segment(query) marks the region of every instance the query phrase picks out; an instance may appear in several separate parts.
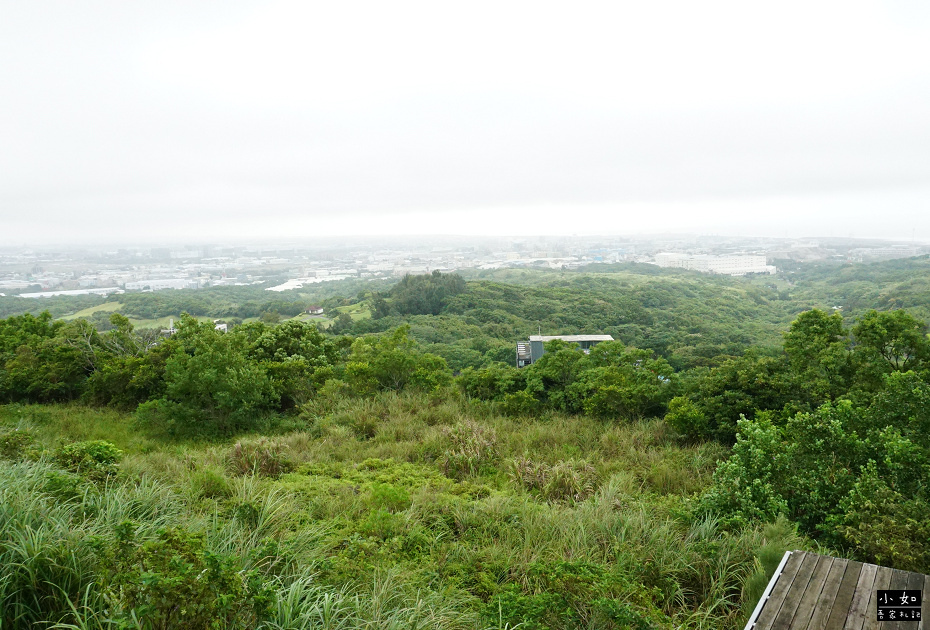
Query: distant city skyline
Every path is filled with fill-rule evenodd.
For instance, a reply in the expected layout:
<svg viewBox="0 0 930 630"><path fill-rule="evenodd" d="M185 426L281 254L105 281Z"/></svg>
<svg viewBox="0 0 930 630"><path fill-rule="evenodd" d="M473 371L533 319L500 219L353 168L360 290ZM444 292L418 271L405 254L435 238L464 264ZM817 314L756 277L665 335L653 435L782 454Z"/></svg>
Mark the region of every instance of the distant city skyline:
<svg viewBox="0 0 930 630"><path fill-rule="evenodd" d="M0 26L0 138L0 245L60 244L311 238L323 236L645 234L667 231L740 236L877 238L930 242L930 4L918 0L785 2L770 6L728 1L591 2L573 5L533 2L447 4L426 2L342 3L167 0L157 3L96 2L88 5L54 1L7 3Z"/></svg>
<svg viewBox="0 0 930 630"><path fill-rule="evenodd" d="M59 249L0 247L0 295L39 299L54 297L236 286L263 285L269 291L302 290L324 284L343 283L353 292L352 284L376 282L439 271L471 274L507 268L516 269L579 270L596 263L641 263L721 275L776 274L776 261L791 266L811 262L865 263L916 257L930 253L930 246L908 243L888 243L871 239L779 239L670 235L642 238L601 236L575 236L508 238L442 237L429 241L413 238L334 239L329 242L234 245L226 243Z"/></svg>

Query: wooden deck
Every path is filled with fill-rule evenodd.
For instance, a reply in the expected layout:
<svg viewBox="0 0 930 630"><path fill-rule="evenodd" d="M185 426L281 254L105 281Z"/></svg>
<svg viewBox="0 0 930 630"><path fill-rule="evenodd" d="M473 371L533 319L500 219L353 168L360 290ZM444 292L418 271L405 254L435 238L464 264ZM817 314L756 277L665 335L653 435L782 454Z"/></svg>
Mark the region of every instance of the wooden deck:
<svg viewBox="0 0 930 630"><path fill-rule="evenodd" d="M891 630L930 630L927 619L930 614L930 576L800 551L788 551L744 630ZM917 589L923 591L921 621L876 621L876 591L880 589Z"/></svg>

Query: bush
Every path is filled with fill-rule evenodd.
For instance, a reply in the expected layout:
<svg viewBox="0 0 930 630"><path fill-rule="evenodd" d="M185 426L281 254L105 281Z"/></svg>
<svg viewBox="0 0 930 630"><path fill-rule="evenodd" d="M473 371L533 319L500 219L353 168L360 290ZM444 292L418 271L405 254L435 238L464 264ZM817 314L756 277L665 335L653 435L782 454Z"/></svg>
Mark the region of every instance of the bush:
<svg viewBox="0 0 930 630"><path fill-rule="evenodd" d="M538 412L540 405L539 401L529 392L523 390L512 393L505 394L500 404L500 408L503 413L508 416L530 416Z"/></svg>
<svg viewBox="0 0 930 630"><path fill-rule="evenodd" d="M842 504L844 514L837 519L837 528L847 544L851 545L868 561L902 570L926 573L930 568L930 504L917 498L905 497L888 486L887 482L879 475L874 462L869 462L859 480Z"/></svg>
<svg viewBox="0 0 930 630"><path fill-rule="evenodd" d="M183 316L175 339L177 346L165 362L165 392L164 397L144 403L137 408L137 418L142 424L171 433L191 433L195 435L225 435L237 430L255 427L257 420L263 419L280 400L275 399L274 385L265 370L247 356L247 341L244 336L217 332L212 325L200 323L190 316Z"/></svg>
<svg viewBox="0 0 930 630"><path fill-rule="evenodd" d="M20 459L29 455L36 451L35 444L36 440L34 434L28 430L14 428L6 430L0 428L0 457L8 459Z"/></svg>
<svg viewBox="0 0 930 630"><path fill-rule="evenodd" d="M603 565L581 561L577 562L560 561L556 562L535 562L528 567L526 585L522 588L511 584L489 602L486 610L487 616L526 630L542 630L590 627L608 630L648 630L652 628L668 626L670 620L657 610L642 586L632 584L623 576L611 572ZM632 594L635 602L628 601ZM623 599L616 596L623 592Z"/></svg>
<svg viewBox="0 0 930 630"><path fill-rule="evenodd" d="M205 549L202 537L179 529L161 529L154 540L139 544L133 538L134 523L127 522L117 527L119 550L115 557L116 571L113 581L113 594L122 605L125 622L133 618L144 619L147 627L198 630L209 628L254 627L269 614L272 601L272 591L255 571L242 571L233 558L212 553Z"/></svg>
<svg viewBox="0 0 930 630"><path fill-rule="evenodd" d="M276 477L293 469L293 464L284 453L282 445L275 441L260 437L257 441L237 442L228 455L227 460L230 470L235 474L243 475L256 474L261 476Z"/></svg>
<svg viewBox="0 0 930 630"><path fill-rule="evenodd" d="M378 509L369 512L365 519L360 522L358 528L360 533L372 538L383 540L387 540L400 534L403 530L403 518L384 509Z"/></svg>
<svg viewBox="0 0 930 630"><path fill-rule="evenodd" d="M371 502L374 507L392 512L402 511L408 508L411 504L411 500L407 491L403 488L391 484L377 483L373 483L371 487Z"/></svg>
<svg viewBox="0 0 930 630"><path fill-rule="evenodd" d="M477 369L470 367L463 369L456 382L467 397L483 400L501 400L505 395L519 391L526 385L526 378L524 372L512 366L495 363L483 368ZM512 354L513 350L508 347L508 351Z"/></svg>
<svg viewBox="0 0 930 630"><path fill-rule="evenodd" d="M594 467L588 462L581 460L561 460L553 465L534 462L523 457L513 460L510 476L515 483L529 490L539 492L541 496L550 501L566 501L577 502L582 501L593 495L597 487L598 476Z"/></svg>
<svg viewBox="0 0 930 630"><path fill-rule="evenodd" d="M53 497L60 502L76 501L81 499L86 482L83 478L76 474L62 471L53 470L46 472L44 481L41 486L41 491Z"/></svg>
<svg viewBox="0 0 930 630"><path fill-rule="evenodd" d="M669 403L668 411L665 417L666 422L679 434L690 439L705 438L711 434L705 415L699 406L687 397L683 396L674 397Z"/></svg>
<svg viewBox="0 0 930 630"><path fill-rule="evenodd" d="M226 477L219 472L210 469L206 469L192 474L191 481L191 490L193 495L200 498L225 498L231 496L231 489Z"/></svg>
<svg viewBox="0 0 930 630"><path fill-rule="evenodd" d="M399 391L410 388L426 391L437 390L451 383L451 374L445 360L435 355L419 352L415 342L409 337L410 325L403 325L387 335L376 337L358 337L353 343L345 370L345 380L350 384L355 395L385 391Z"/></svg>
<svg viewBox="0 0 930 630"><path fill-rule="evenodd" d="M117 472L119 462L122 458L122 452L112 443L102 440L89 441L72 443L59 448L55 455L55 461L65 469L93 480L103 480Z"/></svg>
<svg viewBox="0 0 930 630"><path fill-rule="evenodd" d="M470 420L466 420L444 430L445 435L452 444L443 454L442 464L444 472L447 476L460 477L477 474L482 466L489 464L497 457L496 445L497 439L495 431Z"/></svg>

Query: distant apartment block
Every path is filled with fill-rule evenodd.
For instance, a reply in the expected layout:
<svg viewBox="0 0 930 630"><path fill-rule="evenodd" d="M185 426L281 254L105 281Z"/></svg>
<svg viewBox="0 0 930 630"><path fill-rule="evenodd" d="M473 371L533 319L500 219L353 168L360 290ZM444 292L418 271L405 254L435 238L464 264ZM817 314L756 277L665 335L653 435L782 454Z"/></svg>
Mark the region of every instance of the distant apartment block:
<svg viewBox="0 0 930 630"><path fill-rule="evenodd" d="M138 290L142 290L155 291L167 289L184 289L189 288L196 289L200 287L198 280L187 278L176 278L172 279L154 279L130 282L125 283L125 289L129 291Z"/></svg>
<svg viewBox="0 0 930 630"><path fill-rule="evenodd" d="M848 258L854 261L862 262L865 261L882 261L914 257L922 254L920 247L905 247L862 248L853 249L849 251Z"/></svg>
<svg viewBox="0 0 930 630"><path fill-rule="evenodd" d="M0 289L7 289L11 290L24 289L28 288L37 284L36 282L23 280L15 280L11 279L9 280L0 280Z"/></svg>
<svg viewBox="0 0 930 630"><path fill-rule="evenodd" d="M766 256L753 254L723 255L718 256L710 255L695 255L671 252L665 252L655 255L655 264L661 267L669 267L734 276L738 276L755 273L775 274L776 270L774 266L767 264Z"/></svg>
<svg viewBox="0 0 930 630"><path fill-rule="evenodd" d="M517 342L516 355L516 366L520 368L525 367L540 359L545 353L545 341L560 340L570 343L575 343L586 355L592 346L603 341L612 341L613 337L609 335L563 335L549 336L535 335L530 337L528 341Z"/></svg>
<svg viewBox="0 0 930 630"><path fill-rule="evenodd" d="M124 291L118 287L110 287L106 288L96 288L73 290L68 290L28 293L21 293L18 297L27 298L38 298L62 296L94 295L107 296L111 294L122 294Z"/></svg>

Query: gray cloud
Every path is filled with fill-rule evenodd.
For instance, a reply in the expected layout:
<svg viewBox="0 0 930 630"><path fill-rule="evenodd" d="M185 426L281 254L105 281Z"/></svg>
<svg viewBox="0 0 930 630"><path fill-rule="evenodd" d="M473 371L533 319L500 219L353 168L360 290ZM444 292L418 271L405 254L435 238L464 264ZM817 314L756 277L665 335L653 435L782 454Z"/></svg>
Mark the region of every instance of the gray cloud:
<svg viewBox="0 0 930 630"><path fill-rule="evenodd" d="M473 4L455 9L433 3L386 5L225 3L222 15L212 3L52 3L12 5L0 27L0 81L6 87L0 113L0 242L173 235L181 224L198 233L286 235L372 230L494 233L525 229L546 233L536 218L580 217L610 229L668 229L670 217L689 229L711 226L812 233L855 219L850 228L890 236L913 233L930 240L930 227L919 218L930 208L930 116L930 25L920 4L786 3L775 10L738 3L585 3L570 11L546 3Z"/></svg>

